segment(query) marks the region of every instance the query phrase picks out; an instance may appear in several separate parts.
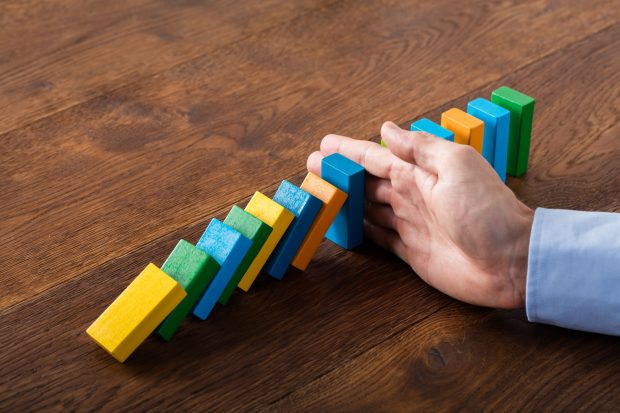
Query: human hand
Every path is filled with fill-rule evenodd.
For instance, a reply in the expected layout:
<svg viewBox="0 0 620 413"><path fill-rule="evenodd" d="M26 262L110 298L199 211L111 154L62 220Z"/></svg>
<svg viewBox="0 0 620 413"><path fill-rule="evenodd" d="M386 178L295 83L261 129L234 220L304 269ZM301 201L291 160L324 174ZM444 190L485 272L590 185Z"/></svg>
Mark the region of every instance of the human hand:
<svg viewBox="0 0 620 413"><path fill-rule="evenodd" d="M309 171L320 175L321 158L337 152L364 166L367 172L365 226L365 235L379 245L393 252L412 267L425 282L452 297L473 304L499 308L521 308L525 302L525 286L529 240L533 218L533 211L517 199L511 190L503 184L491 166L470 146L453 143L422 132L411 132L403 130L391 122L385 122L380 133L390 149L382 147L377 143L333 135L326 136L321 143L320 152L314 152L308 157L307 166Z"/></svg>

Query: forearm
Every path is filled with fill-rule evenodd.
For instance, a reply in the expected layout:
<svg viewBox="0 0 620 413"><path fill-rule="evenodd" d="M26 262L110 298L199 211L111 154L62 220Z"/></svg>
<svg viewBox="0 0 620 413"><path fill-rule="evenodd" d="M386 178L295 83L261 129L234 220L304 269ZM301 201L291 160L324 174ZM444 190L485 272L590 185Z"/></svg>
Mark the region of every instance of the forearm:
<svg viewBox="0 0 620 413"><path fill-rule="evenodd" d="M536 210L530 239L526 286L526 308L529 321L556 325L568 328L614 335L620 335L620 214L596 212L589 212L541 209Z"/></svg>

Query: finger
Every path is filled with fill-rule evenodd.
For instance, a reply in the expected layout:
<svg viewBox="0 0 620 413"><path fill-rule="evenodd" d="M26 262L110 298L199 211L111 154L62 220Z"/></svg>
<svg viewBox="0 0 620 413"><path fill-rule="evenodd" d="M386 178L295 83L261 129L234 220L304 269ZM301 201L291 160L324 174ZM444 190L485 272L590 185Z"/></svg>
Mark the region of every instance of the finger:
<svg viewBox="0 0 620 413"><path fill-rule="evenodd" d="M366 179L366 186L365 191L367 200L377 203L390 204L392 195L392 183L388 180L375 177L376 176L369 175Z"/></svg>
<svg viewBox="0 0 620 413"><path fill-rule="evenodd" d="M391 206L384 204L380 204L368 203L366 206L365 216L366 220L373 224L386 228L386 229L397 230L397 218Z"/></svg>
<svg viewBox="0 0 620 413"><path fill-rule="evenodd" d="M373 224L365 220L364 224L365 236L381 247L392 252L402 260L409 264L406 252L406 248L399 236L397 232Z"/></svg>
<svg viewBox="0 0 620 413"><path fill-rule="evenodd" d="M446 153L450 151L455 144L448 141L423 132L412 132L401 129L395 124L391 122L385 122L382 126L381 131L381 135L392 153L402 160L415 164L424 169L438 175L443 163Z"/></svg>
<svg viewBox="0 0 620 413"><path fill-rule="evenodd" d="M312 153L308 156L307 163L307 167L308 171L318 176L321 176L321 164L323 157L323 156L320 152L316 151Z"/></svg>
<svg viewBox="0 0 620 413"><path fill-rule="evenodd" d="M321 152L325 157L334 153L339 153L344 156L363 166L370 174L381 178L388 179L393 161L396 159L390 151L376 143L369 141L352 139L347 137L336 135L326 135L321 142Z"/></svg>

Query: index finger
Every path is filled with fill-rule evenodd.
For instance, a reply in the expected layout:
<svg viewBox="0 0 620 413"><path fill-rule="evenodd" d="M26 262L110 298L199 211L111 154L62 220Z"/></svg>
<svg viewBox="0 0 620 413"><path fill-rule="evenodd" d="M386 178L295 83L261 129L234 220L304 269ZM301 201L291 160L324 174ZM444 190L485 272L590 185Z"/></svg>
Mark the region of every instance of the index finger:
<svg viewBox="0 0 620 413"><path fill-rule="evenodd" d="M387 149L374 142L363 140L358 140L342 136L330 134L324 137L320 145L321 152L325 157L334 153L338 153L363 166L372 175L385 179L389 179L393 163L397 158Z"/></svg>

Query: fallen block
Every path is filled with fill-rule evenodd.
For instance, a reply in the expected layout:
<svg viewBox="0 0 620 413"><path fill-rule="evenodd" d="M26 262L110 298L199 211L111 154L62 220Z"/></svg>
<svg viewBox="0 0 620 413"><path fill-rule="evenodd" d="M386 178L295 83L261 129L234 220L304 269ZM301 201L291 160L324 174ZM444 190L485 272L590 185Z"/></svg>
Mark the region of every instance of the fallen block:
<svg viewBox="0 0 620 413"><path fill-rule="evenodd" d="M323 204L321 200L310 194L284 179L273 198L273 200L281 205L294 214L295 218L289 226L286 232L266 263L264 268L266 272L276 279L282 279L289 266L320 210Z"/></svg>
<svg viewBox="0 0 620 413"><path fill-rule="evenodd" d="M88 328L86 332L93 340L120 362L124 362L132 353L164 319L187 295L180 284L156 266L150 263L128 286L115 300Z"/></svg>

